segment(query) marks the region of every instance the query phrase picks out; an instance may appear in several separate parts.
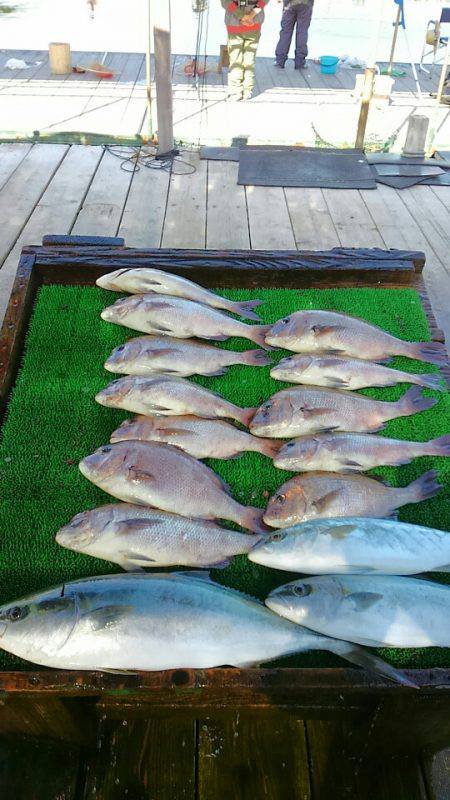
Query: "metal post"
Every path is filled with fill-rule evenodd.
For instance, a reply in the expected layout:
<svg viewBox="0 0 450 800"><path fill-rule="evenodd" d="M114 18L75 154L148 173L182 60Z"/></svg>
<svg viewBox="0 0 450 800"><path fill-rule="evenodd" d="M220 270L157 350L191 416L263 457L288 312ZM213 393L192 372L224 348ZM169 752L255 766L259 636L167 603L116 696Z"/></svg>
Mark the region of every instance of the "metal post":
<svg viewBox="0 0 450 800"><path fill-rule="evenodd" d="M398 7L396 20L394 24L394 31L393 36L390 56L389 63L387 70L387 74L390 76L392 72L394 57L398 35L399 28L401 15L401 9L400 4Z"/></svg>
<svg viewBox="0 0 450 800"><path fill-rule="evenodd" d="M173 126L173 103L171 77L171 34L170 11L170 0L156 0L153 10L153 22L156 94L157 104L158 137L158 156L172 153L174 149Z"/></svg>
<svg viewBox="0 0 450 800"><path fill-rule="evenodd" d="M442 68L439 85L437 92L437 104L439 105L442 101L443 94L447 71L449 67L450 61L450 37L449 35L447 44L446 51Z"/></svg>

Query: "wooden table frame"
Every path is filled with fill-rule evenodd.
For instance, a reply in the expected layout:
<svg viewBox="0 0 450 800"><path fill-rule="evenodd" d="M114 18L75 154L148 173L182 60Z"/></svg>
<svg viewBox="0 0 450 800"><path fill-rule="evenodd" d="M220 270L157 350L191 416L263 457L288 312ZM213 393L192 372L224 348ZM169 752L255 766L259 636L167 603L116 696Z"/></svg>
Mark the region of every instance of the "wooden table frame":
<svg viewBox="0 0 450 800"><path fill-rule="evenodd" d="M25 732L87 743L97 714L144 716L169 713L186 716L229 713L238 709L240 713L265 716L284 714L301 719L353 720L362 738L356 737L360 754L362 740L364 757L376 752L434 752L450 743L450 669L407 670L407 674L420 688L416 690L398 686L372 674L349 668L319 669L239 669L221 668L205 670L182 669L124 677L102 673L44 670L0 673L0 733ZM42 246L27 247L23 250L0 338L0 414L4 411L18 371L25 336L36 293L41 285L53 283L92 285L99 276L114 269L138 266L150 266L167 269L211 287L354 287L415 288L420 295L433 339L442 342L421 277L426 257L421 252L338 249L327 251L238 251L140 250L124 248L123 239L45 236ZM442 369L448 379L449 367Z"/></svg>

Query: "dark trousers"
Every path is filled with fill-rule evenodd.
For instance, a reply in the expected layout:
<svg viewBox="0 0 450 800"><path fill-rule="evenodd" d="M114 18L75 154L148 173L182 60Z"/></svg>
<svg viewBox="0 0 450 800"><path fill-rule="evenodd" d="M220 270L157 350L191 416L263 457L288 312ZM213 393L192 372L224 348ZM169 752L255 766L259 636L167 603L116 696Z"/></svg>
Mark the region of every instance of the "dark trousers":
<svg viewBox="0 0 450 800"><path fill-rule="evenodd" d="M312 16L313 7L311 4L301 3L287 8L283 11L279 41L275 51L277 63L283 66L287 60L294 30L296 26L295 67L300 67L306 58L308 51L307 45L308 37L308 32Z"/></svg>

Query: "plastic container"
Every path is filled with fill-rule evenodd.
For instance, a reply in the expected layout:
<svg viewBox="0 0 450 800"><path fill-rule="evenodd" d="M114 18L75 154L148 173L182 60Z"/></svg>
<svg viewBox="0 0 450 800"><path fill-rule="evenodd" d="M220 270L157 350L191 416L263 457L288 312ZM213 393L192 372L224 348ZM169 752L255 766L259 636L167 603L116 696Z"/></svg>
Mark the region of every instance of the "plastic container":
<svg viewBox="0 0 450 800"><path fill-rule="evenodd" d="M321 56L320 59L320 63L321 73L326 74L335 74L336 70L339 60L339 58L334 56Z"/></svg>

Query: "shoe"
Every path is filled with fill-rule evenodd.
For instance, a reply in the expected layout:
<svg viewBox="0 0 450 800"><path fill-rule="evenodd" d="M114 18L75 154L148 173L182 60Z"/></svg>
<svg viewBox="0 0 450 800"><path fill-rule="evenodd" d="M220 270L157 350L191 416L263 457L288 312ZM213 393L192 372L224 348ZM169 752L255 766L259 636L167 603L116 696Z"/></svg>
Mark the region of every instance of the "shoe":
<svg viewBox="0 0 450 800"><path fill-rule="evenodd" d="M242 94L232 93L227 96L227 102L238 102L243 100L243 96Z"/></svg>
<svg viewBox="0 0 450 800"><path fill-rule="evenodd" d="M245 100L250 100L252 97L252 92L244 92L242 99Z"/></svg>
<svg viewBox="0 0 450 800"><path fill-rule="evenodd" d="M284 64L278 63L276 60L274 63L273 61L273 66L279 69L285 69Z"/></svg>
<svg viewBox="0 0 450 800"><path fill-rule="evenodd" d="M304 61L299 64L295 64L294 67L294 69L298 70L302 70L307 68L306 61Z"/></svg>

